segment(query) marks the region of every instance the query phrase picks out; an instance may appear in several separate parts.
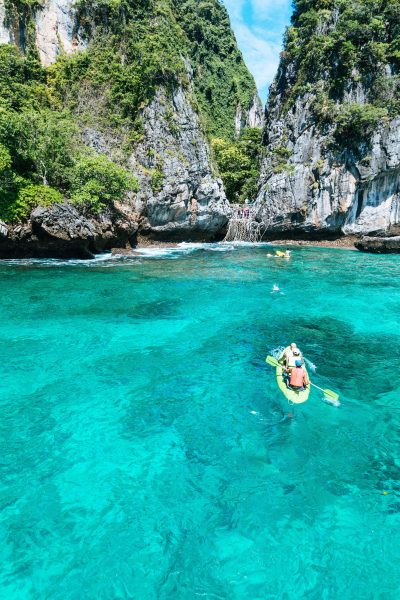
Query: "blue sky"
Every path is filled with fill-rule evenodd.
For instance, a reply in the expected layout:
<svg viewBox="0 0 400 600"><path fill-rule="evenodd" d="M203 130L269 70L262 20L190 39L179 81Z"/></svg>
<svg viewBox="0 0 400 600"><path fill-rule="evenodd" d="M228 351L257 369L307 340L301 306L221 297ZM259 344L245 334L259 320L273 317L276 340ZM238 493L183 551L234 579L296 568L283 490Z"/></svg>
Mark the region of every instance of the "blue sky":
<svg viewBox="0 0 400 600"><path fill-rule="evenodd" d="M292 0L222 0L228 10L237 40L247 65L256 81L262 101L266 102L269 86L276 72L282 47L282 37L285 29L290 21Z"/></svg>

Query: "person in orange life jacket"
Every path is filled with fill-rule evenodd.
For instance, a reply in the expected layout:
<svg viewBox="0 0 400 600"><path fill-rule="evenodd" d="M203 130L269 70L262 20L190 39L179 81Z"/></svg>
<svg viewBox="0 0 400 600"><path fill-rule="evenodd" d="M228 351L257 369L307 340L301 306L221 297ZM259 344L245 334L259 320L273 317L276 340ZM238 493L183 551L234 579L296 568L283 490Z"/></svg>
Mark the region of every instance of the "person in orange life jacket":
<svg viewBox="0 0 400 600"><path fill-rule="evenodd" d="M303 367L301 360L295 360L295 366L291 371L289 384L291 388L298 390L303 389L308 386L310 382L307 373Z"/></svg>

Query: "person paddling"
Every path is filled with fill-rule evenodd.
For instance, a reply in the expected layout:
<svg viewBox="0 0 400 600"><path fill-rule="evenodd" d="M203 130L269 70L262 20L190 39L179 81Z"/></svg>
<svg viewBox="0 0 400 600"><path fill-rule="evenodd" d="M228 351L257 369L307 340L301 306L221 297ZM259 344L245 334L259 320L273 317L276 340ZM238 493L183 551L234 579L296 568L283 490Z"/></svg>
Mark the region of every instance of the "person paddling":
<svg viewBox="0 0 400 600"><path fill-rule="evenodd" d="M296 343L291 343L282 353L280 361L284 363L287 369L291 368L295 366L295 361L298 360L304 361L303 360L302 354Z"/></svg>
<svg viewBox="0 0 400 600"><path fill-rule="evenodd" d="M302 390L306 388L310 383L308 375L306 371L303 367L301 360L296 360L294 368L291 370L289 384L290 387L295 390Z"/></svg>

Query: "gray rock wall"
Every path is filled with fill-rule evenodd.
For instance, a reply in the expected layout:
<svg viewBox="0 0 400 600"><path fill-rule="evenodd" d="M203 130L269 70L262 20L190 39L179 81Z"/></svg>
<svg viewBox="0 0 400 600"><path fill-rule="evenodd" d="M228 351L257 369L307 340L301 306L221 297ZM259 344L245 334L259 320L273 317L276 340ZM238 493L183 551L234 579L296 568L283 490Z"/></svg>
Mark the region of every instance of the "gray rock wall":
<svg viewBox="0 0 400 600"><path fill-rule="evenodd" d="M72 0L46 0L41 10L38 11L36 17L36 44L42 63L47 66L54 62L61 51L69 54L85 47L86 43L78 34L78 29L75 16L75 12L73 7L74 3Z"/></svg>
<svg viewBox="0 0 400 600"><path fill-rule="evenodd" d="M10 34L10 32L5 22L6 16L5 4L4 0L0 0L0 43L10 43L11 39Z"/></svg>
<svg viewBox="0 0 400 600"><path fill-rule="evenodd" d="M90 259L97 253L110 250L114 247L123 247L135 245L138 226L135 214L127 207L120 206L95 217L84 214L74 206L67 204L58 204L47 208L39 207L33 210L29 222L9 225L3 228L0 221L0 258L41 257L74 258Z"/></svg>
<svg viewBox="0 0 400 600"><path fill-rule="evenodd" d="M242 106L239 103L236 108L235 121L235 133L238 138L243 128L257 128L262 129L264 122L264 111L260 99L256 93L253 98L250 106L243 110Z"/></svg>
<svg viewBox="0 0 400 600"><path fill-rule="evenodd" d="M73 0L45 0L41 6L35 10L35 35L36 45L42 64L47 66L53 63L61 52L69 54L85 47L86 43L79 35ZM7 19L5 0L0 0L0 43L15 43L20 46L26 35L20 29L24 24Z"/></svg>
<svg viewBox="0 0 400 600"><path fill-rule="evenodd" d="M319 236L349 234L394 233L400 230L400 118L395 119L379 126L371 138L364 140L371 148L363 159L357 160L351 152L334 153L331 149L332 129L323 133L316 127L311 108L312 94L299 98L293 108L283 113L281 107L281 96L276 94L268 107L265 135L267 156L263 162L257 203L259 219L267 226L267 235ZM359 86L347 93L346 102L366 103L366 92ZM286 148L287 158L276 160L282 148Z"/></svg>
<svg viewBox="0 0 400 600"><path fill-rule="evenodd" d="M201 128L198 117L191 104L187 93L182 88L178 88L171 94L160 88L151 104L143 111L144 139L137 147L130 160L133 171L139 175L140 187L135 204L137 212L142 216L140 226L141 232L155 238L168 239L213 239L221 235L228 222L229 207L221 180L213 173L208 146ZM154 179L157 174L163 178L158 188Z"/></svg>

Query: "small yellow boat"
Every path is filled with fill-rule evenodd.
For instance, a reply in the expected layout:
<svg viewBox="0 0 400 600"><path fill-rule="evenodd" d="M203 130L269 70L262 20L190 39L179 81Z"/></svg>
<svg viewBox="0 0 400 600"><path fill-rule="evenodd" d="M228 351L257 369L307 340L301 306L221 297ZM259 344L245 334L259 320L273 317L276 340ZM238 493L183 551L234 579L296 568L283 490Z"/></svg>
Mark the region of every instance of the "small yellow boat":
<svg viewBox="0 0 400 600"><path fill-rule="evenodd" d="M310 394L310 384L305 388L300 390L296 390L292 388L287 387L285 377L285 370L284 368L277 359L271 356L267 356L266 362L271 366L276 368L276 380L279 388L290 404L301 404L305 403L308 399ZM279 358L280 361L283 357L283 353ZM303 367L306 371L306 368L303 364Z"/></svg>

